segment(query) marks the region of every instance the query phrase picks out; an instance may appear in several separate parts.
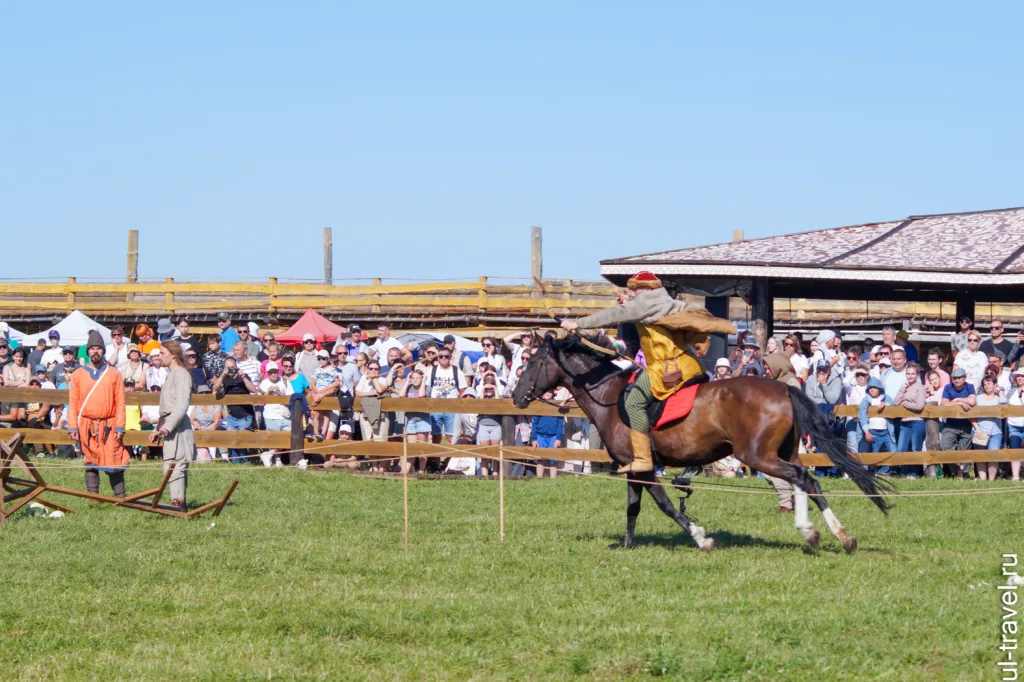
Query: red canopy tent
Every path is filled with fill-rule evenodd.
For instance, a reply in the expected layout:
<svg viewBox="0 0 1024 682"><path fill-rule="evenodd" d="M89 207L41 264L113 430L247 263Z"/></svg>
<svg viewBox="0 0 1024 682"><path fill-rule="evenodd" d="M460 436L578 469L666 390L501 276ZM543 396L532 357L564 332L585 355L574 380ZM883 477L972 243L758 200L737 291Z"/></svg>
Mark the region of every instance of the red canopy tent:
<svg viewBox="0 0 1024 682"><path fill-rule="evenodd" d="M331 322L312 309L308 309L288 330L274 336L278 343L291 346L301 345L303 337L307 333L313 335L318 344L335 341L346 329Z"/></svg>

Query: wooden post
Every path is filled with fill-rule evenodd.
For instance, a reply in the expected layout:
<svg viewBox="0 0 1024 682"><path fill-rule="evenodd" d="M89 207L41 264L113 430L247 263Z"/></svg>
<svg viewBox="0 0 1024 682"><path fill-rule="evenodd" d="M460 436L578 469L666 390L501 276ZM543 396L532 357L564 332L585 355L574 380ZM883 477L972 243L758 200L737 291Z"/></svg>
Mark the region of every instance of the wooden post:
<svg viewBox="0 0 1024 682"><path fill-rule="evenodd" d="M710 348L707 355L705 364L712 363L708 369L713 369L713 363L719 359L728 355L728 336L725 334L712 334L710 341ZM705 297L705 307L713 316L725 319L729 319L729 297L725 296L718 297Z"/></svg>
<svg viewBox="0 0 1024 682"><path fill-rule="evenodd" d="M773 334L773 302L769 283L761 279L754 279L751 295L751 308L752 330L762 351L766 349L767 338Z"/></svg>
<svg viewBox="0 0 1024 682"><path fill-rule="evenodd" d="M169 290L165 292L165 304L167 307L167 311L170 315L174 313L174 295L172 291ZM166 277L165 280L165 285L174 285L174 277Z"/></svg>
<svg viewBox="0 0 1024 682"><path fill-rule="evenodd" d="M741 229L733 229L733 242L740 242L744 240L744 231Z"/></svg>
<svg viewBox="0 0 1024 682"><path fill-rule="evenodd" d="M269 304L268 309L270 313L276 313L277 309L277 289L278 279L275 277L270 277L268 281L269 287L269 294L268 292Z"/></svg>
<svg viewBox="0 0 1024 682"><path fill-rule="evenodd" d="M129 230L128 235L127 268L126 284L132 284L137 283L138 277L138 252L139 234L138 230ZM133 292L126 294L126 301L131 302L134 298Z"/></svg>
<svg viewBox="0 0 1024 682"><path fill-rule="evenodd" d="M68 310L71 311L75 309L76 295L74 289L76 282L76 277L68 277L68 283L69 287L67 295L67 300Z"/></svg>
<svg viewBox="0 0 1024 682"><path fill-rule="evenodd" d="M332 233L331 227L323 227L324 271L324 284L328 286L333 285L333 256Z"/></svg>
<svg viewBox="0 0 1024 682"><path fill-rule="evenodd" d="M964 317L968 317L973 321L975 321L975 301L971 298L962 297L956 300L956 321L955 328L958 333L960 331L959 320Z"/></svg>
<svg viewBox="0 0 1024 682"><path fill-rule="evenodd" d="M500 543L503 544L505 535L504 512L504 469L503 444L499 441L499 517L500 539Z"/></svg>
<svg viewBox="0 0 1024 682"><path fill-rule="evenodd" d="M488 278L483 276L478 279L479 286L478 295L478 309L480 313L486 312L487 292Z"/></svg>
<svg viewBox="0 0 1024 682"><path fill-rule="evenodd" d="M534 225L531 229L531 286L536 288L531 294L531 298L535 299L540 298L544 295L537 287L536 282L543 280L542 235L542 228ZM531 309L531 313L543 312L539 309Z"/></svg>
<svg viewBox="0 0 1024 682"><path fill-rule="evenodd" d="M409 519L408 496L408 432L406 427L403 437L403 448L401 461L401 465L403 476L403 498L404 520L404 551L408 554L409 536Z"/></svg>
<svg viewBox="0 0 1024 682"><path fill-rule="evenodd" d="M372 286L376 288L381 286L382 282L381 278L372 278ZM381 306L378 304L374 304L371 309L373 313L377 313L381 312ZM375 297L380 295L379 292L376 292L371 295Z"/></svg>
<svg viewBox="0 0 1024 682"><path fill-rule="evenodd" d="M304 431L303 414L297 405L291 412L291 429L290 450L287 463L290 465L299 461L304 458Z"/></svg>
<svg viewBox="0 0 1024 682"><path fill-rule="evenodd" d="M531 277L538 279L543 279L542 237L542 228L534 225L531 229Z"/></svg>

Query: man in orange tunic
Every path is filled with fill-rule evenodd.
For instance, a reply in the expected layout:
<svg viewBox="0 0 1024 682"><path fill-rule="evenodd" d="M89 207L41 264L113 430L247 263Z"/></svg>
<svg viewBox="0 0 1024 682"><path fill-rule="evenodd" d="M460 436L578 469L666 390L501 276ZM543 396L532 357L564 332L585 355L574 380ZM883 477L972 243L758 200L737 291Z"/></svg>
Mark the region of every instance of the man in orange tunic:
<svg viewBox="0 0 1024 682"><path fill-rule="evenodd" d="M99 493L100 471L106 473L116 497L125 497L124 471L129 463L129 455L123 444L126 419L124 386L121 373L105 361L105 345L98 331L90 331L87 344L88 364L77 369L72 376L70 385L68 429L71 438L80 442L86 467L85 478L87 490L92 493Z"/></svg>

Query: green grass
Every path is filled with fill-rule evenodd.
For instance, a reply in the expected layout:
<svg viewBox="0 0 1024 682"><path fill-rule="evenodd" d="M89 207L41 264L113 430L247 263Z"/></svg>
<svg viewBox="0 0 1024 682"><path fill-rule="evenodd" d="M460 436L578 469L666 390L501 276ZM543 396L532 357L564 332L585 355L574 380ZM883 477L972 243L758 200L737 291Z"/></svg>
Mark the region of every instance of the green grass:
<svg viewBox="0 0 1024 682"><path fill-rule="evenodd" d="M860 540L860 553L847 557L813 511L824 545L818 552L806 550L789 518L774 513L774 497L697 492L688 507L719 543L716 551L705 555L645 498L635 551L608 551L624 525L624 484L572 478L506 484L506 541L498 543L497 483L480 481L411 481L411 552L402 552L402 483L358 478L349 475L261 469L246 471L230 505L211 530L209 517L191 522L70 501L78 512L59 521L18 515L0 533L0 679L156 680L233 679L604 679L661 675L685 679L994 679L999 630L998 579L1002 553L1021 550L1020 495L901 499L888 520L864 499L834 499L837 515ZM224 468L193 473L190 498L198 504L222 494L232 473ZM904 489L981 488L975 482L901 482ZM156 484L156 471L129 473L129 491ZM51 481L81 487L77 474L46 472ZM828 489L850 490L848 483L829 482Z"/></svg>

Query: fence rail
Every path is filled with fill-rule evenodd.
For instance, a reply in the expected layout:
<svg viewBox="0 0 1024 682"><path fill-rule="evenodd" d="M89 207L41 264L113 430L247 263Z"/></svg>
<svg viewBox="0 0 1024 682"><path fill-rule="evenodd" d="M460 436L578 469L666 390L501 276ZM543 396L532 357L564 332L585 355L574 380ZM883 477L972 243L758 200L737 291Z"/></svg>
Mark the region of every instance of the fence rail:
<svg viewBox="0 0 1024 682"><path fill-rule="evenodd" d="M197 314L223 311L283 313L301 312L310 307L325 312L421 312L468 313L527 312L548 309L564 312L592 312L614 304L615 287L607 283L591 281L545 280L546 297L538 297L539 288L529 285L492 284L482 276L476 282L443 282L398 284L340 285L280 283L273 277L264 283L248 282L177 282L171 277L160 283L126 283L78 282L74 277L65 282L0 282L0 312L49 314L79 310L89 313L110 315Z"/></svg>

